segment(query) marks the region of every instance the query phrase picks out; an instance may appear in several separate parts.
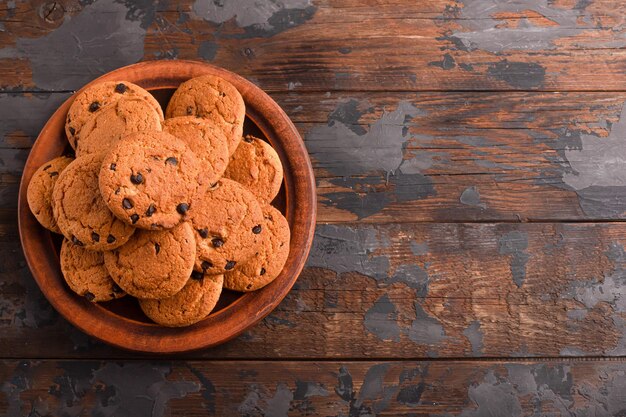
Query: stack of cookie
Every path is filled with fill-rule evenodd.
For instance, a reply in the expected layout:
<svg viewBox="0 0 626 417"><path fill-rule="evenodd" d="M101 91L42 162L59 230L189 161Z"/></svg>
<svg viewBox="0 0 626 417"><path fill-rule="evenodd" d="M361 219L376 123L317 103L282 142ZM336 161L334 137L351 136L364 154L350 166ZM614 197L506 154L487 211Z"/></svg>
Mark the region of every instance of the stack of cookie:
<svg viewBox="0 0 626 417"><path fill-rule="evenodd" d="M128 294L137 298L144 313L155 322L167 326L186 326L202 320L214 309L223 288L244 292L257 290L274 280L282 270L289 253L290 230L286 219L271 203L278 193L283 179L283 169L276 151L263 140L250 136L242 137L245 114L244 101L235 87L219 77L208 75L185 81L174 93L164 114L159 104L149 92L129 82L105 82L91 86L77 95L67 115L66 134L77 158L61 156L43 165L34 175L28 187L27 199L32 212L43 226L65 237L60 252L61 269L69 288L92 302L108 301Z"/></svg>

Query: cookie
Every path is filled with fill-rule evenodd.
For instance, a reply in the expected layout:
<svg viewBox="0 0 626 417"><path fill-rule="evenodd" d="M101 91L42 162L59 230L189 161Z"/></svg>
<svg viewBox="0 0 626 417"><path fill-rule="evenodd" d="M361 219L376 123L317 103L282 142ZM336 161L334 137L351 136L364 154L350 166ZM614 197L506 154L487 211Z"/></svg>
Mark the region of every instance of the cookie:
<svg viewBox="0 0 626 417"><path fill-rule="evenodd" d="M109 81L96 84L89 87L77 94L67 114L65 128L67 137L72 148L76 149L75 135L79 132L88 119L100 110L115 102L123 97L131 97L144 99L157 113L162 121L163 119L163 112L160 105L150 93L137 85L126 81Z"/></svg>
<svg viewBox="0 0 626 417"><path fill-rule="evenodd" d="M99 185L104 200L114 214L127 223L143 229L169 229L180 223L189 209L192 196L198 184L201 165L200 161L182 141L166 132L139 132L128 135L114 146L104 158L100 172Z"/></svg>
<svg viewBox="0 0 626 417"><path fill-rule="evenodd" d="M53 189L58 179L60 174L73 160L72 158L61 156L50 161L41 166L33 175L29 184L27 191L27 201L31 211L40 224L50 231L61 234L61 232L57 225L56 219L53 214L52 203L52 197Z"/></svg>
<svg viewBox="0 0 626 417"><path fill-rule="evenodd" d="M235 151L241 139L243 131L243 124L245 117L245 105L241 95L234 86L222 78L211 75L204 75L187 81L181 84L173 95L166 109L166 119L181 116L196 116L208 119L222 129L226 136L230 155Z"/></svg>
<svg viewBox="0 0 626 417"><path fill-rule="evenodd" d="M124 244L134 232L134 228L118 219L114 215L108 208L101 196L98 185L98 175L101 165L102 155L91 155L75 159L60 175L54 188L52 197L54 214L59 228L65 237L73 243L91 250L111 250Z"/></svg>
<svg viewBox="0 0 626 417"><path fill-rule="evenodd" d="M220 274L233 269L251 257L258 248L260 236L262 232L263 214L260 206L253 194L238 183L228 179L222 179L214 185L204 184L198 189L191 206L189 213L197 243L197 253L194 269L210 275Z"/></svg>
<svg viewBox="0 0 626 417"><path fill-rule="evenodd" d="M111 148L125 135L133 132L144 131L161 131L161 117L149 102L141 98L135 97L124 97L97 112L89 119L85 123L82 128L74 137L76 148L76 155L80 157L85 155L106 152Z"/></svg>
<svg viewBox="0 0 626 417"><path fill-rule="evenodd" d="M258 290L273 281L281 273L289 254L290 232L287 221L280 211L269 205L263 208L264 217L263 232L260 236L260 247L256 254L237 269L226 273L224 279L224 288L244 292Z"/></svg>
<svg viewBox="0 0 626 417"><path fill-rule="evenodd" d="M246 135L230 158L229 164L224 175L225 177L236 181L243 185L256 195L260 202L269 203L275 198L279 191L283 180L283 168L281 162L277 153L269 144L262 140L249 135Z"/></svg>
<svg viewBox="0 0 626 417"><path fill-rule="evenodd" d="M119 298L125 295L124 291L113 281L105 267L103 253L96 251L90 251L72 243L65 239L62 244L60 255L60 260L61 270L68 285L75 293L84 297L89 301L96 302L106 301Z"/></svg>
<svg viewBox="0 0 626 417"><path fill-rule="evenodd" d="M182 116L165 120L163 124L163 130L182 140L201 161L201 172L207 182L214 183L222 177L228 163L229 154L225 136L222 131L205 119L199 118L192 116Z"/></svg>
<svg viewBox="0 0 626 417"><path fill-rule="evenodd" d="M168 298L159 300L151 300L149 299L139 300L140 307L149 318L160 325L171 327L178 327L191 325L205 318L214 308L221 294L223 283L223 275L215 275L197 279L189 279L184 288L176 294Z"/></svg>
<svg viewBox="0 0 626 417"><path fill-rule="evenodd" d="M159 299L171 297L184 287L192 272L196 253L193 231L189 223L183 223L172 229L160 231L137 230L134 236L123 246L113 251L104 253L105 266L113 279L121 288L129 294L138 298Z"/></svg>

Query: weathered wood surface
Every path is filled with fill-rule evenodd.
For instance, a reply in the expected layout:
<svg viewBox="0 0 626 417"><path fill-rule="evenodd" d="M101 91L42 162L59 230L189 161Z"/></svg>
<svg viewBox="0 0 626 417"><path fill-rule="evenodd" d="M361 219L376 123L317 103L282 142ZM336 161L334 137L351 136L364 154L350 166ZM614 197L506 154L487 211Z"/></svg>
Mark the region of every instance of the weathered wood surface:
<svg viewBox="0 0 626 417"><path fill-rule="evenodd" d="M410 90L625 90L626 42L624 20L626 5L620 0L536 0L520 2L501 1L443 0L407 2L388 1L364 2L353 0L230 1L222 3L199 0L144 2L106 0L90 1L69 0L47 1L4 1L0 13L0 83L4 90L74 90L99 74L140 60L184 58L202 59L235 71L252 79L267 91L283 91L288 88L298 91L361 90L393 91Z"/></svg>
<svg viewBox="0 0 626 417"><path fill-rule="evenodd" d="M188 354L188 358L315 358L319 359L451 357L624 356L626 351L626 223L575 224L569 223L545 224L445 224L319 225L307 267L288 296L270 316L238 338L219 347ZM15 228L6 226L1 244L3 280L0 293L0 356L16 358L129 357L126 352L110 348L89 338L67 324L46 302L32 278L15 241Z"/></svg>
<svg viewBox="0 0 626 417"><path fill-rule="evenodd" d="M304 138L315 167L318 189L319 222L365 221L370 222L445 221L548 221L622 219L626 217L626 178L624 166L626 143L626 93L485 93L365 93L361 92L313 93L283 92L272 95L292 118ZM0 207L7 209L16 208L19 177L30 146L48 117L69 94L0 94Z"/></svg>
<svg viewBox="0 0 626 417"><path fill-rule="evenodd" d="M154 417L185 416L352 416L505 416L510 417L533 416L623 416L626 411L626 363L622 361L574 361L560 360L537 362L328 362L323 363L299 362L174 362L22 361L5 361L0 364L0 379L4 381L0 393L0 412L9 417L25 415L38 416L150 416Z"/></svg>

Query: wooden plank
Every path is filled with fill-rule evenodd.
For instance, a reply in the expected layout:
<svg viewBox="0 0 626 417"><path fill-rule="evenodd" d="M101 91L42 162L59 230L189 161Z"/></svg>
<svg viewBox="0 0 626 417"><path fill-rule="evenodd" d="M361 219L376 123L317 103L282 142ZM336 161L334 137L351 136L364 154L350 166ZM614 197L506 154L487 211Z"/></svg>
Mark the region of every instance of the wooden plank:
<svg viewBox="0 0 626 417"><path fill-rule="evenodd" d="M624 145L626 138L626 93L355 93L283 93L273 95L295 122L309 149L317 177L319 222L365 221L372 222L440 221L447 222L480 221L558 221L626 218L626 187ZM16 208L17 183L30 146L49 115L69 94L3 94L0 99L0 208Z"/></svg>
<svg viewBox="0 0 626 417"><path fill-rule="evenodd" d="M288 296L270 316L235 340L216 348L186 355L191 358L387 358L450 357L617 356L626 355L626 223L575 224L569 223L544 224L447 224L319 225L307 267ZM105 346L88 338L59 317L42 296L30 274L16 242L15 226L5 225L0 237L2 282L0 289L0 357L24 358L51 357L126 357L126 353Z"/></svg>
<svg viewBox="0 0 626 417"><path fill-rule="evenodd" d="M363 3L355 0L293 0L277 3L269 0L255 1L253 7L246 1L230 2L209 7L209 3L186 0L173 5L157 2L135 2L62 0L51 3L35 1L9 2L0 12L0 83L6 92L16 89L73 90L98 75L121 66L149 59L201 59L232 70L252 79L268 91L333 91L338 90L397 91L404 90L626 90L625 7L624 2L617 0L494 2L462 0L438 0L422 2L392 0Z"/></svg>
<svg viewBox="0 0 626 417"><path fill-rule="evenodd" d="M171 416L345 416L533 416L620 416L626 411L626 364L622 361L576 361L561 360L541 362L320 362L152 362L142 361L120 362L78 361L5 361L0 364L0 375L4 381L0 395L0 412L7 416L36 415L123 415L160 417Z"/></svg>

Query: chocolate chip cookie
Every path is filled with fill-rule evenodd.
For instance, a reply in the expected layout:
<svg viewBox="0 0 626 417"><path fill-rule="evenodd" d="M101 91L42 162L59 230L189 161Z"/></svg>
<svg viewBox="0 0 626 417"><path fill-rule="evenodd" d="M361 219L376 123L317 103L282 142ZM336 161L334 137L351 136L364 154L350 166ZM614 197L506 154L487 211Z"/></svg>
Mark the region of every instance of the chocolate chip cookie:
<svg viewBox="0 0 626 417"><path fill-rule="evenodd" d="M202 165L200 161L184 142L165 132L139 132L128 135L114 146L104 158L99 177L100 190L105 202L113 213L128 224L145 229L169 229L180 223L191 206L191 198L200 180L199 173Z"/></svg>
<svg viewBox="0 0 626 417"><path fill-rule="evenodd" d="M62 243L60 255L61 270L68 285L74 292L84 297L89 301L96 302L107 301L122 297L126 294L112 279L105 267L103 253L96 251L89 251L80 246L73 244L66 239Z"/></svg>
<svg viewBox="0 0 626 417"><path fill-rule="evenodd" d="M269 203L275 198L279 191L283 180L283 168L279 157L275 150L266 142L261 139L248 135L246 135L230 158L229 164L224 175L227 178L234 180L247 187L252 193L256 195L260 202Z"/></svg>
<svg viewBox="0 0 626 417"><path fill-rule="evenodd" d="M159 300L148 300L150 299L139 300L140 307L147 316L155 322L164 326L173 327L187 326L195 323L205 318L214 308L221 294L223 283L223 275L216 275L195 279L193 277L189 280L183 289L176 294L168 298Z"/></svg>
<svg viewBox="0 0 626 417"><path fill-rule="evenodd" d="M61 233L53 213L52 204L52 197L53 189L58 179L60 174L73 160L72 158L61 156L50 161L41 166L33 175L29 184L27 191L27 201L31 211L40 224L49 230L56 233Z"/></svg>
<svg viewBox="0 0 626 417"><path fill-rule="evenodd" d="M160 231L137 230L134 236L123 246L115 250L104 253L105 266L113 279L121 288L129 294L138 298L153 299L160 299L170 297L177 293L184 287L192 272L196 253L193 231L189 223L183 223L172 229Z"/></svg>
<svg viewBox="0 0 626 417"><path fill-rule="evenodd" d="M158 114L163 121L163 112L159 104L156 100L149 92L135 84L125 81L108 81L96 84L89 87L77 94L67 114L65 128L68 140L72 148L76 149L75 135L79 132L88 119L100 110L115 102L123 97L131 97L140 98L146 100L149 104Z"/></svg>
<svg viewBox="0 0 626 417"><path fill-rule="evenodd" d="M163 130L182 140L200 160L202 165L201 170L204 179L210 183L214 183L222 177L228 163L228 156L229 154L225 136L221 130L217 128L207 120L193 116L183 116L164 120Z"/></svg>
<svg viewBox="0 0 626 417"><path fill-rule="evenodd" d="M210 275L223 273L232 270L252 256L259 248L260 236L263 232L263 214L260 206L253 194L235 181L223 178L214 185L204 184L198 189L191 206L189 217L192 223L197 244L197 254L194 269Z"/></svg>
<svg viewBox="0 0 626 417"><path fill-rule="evenodd" d="M275 208L269 205L263 208L264 219L263 232L260 236L260 246L256 254L237 269L226 273L224 280L224 287L232 290L245 292L258 290L273 281L281 273L289 254L290 232L288 223L284 216Z"/></svg>
<svg viewBox="0 0 626 417"><path fill-rule="evenodd" d="M111 148L125 135L133 132L144 131L161 131L161 116L148 101L137 97L123 97L105 108L99 111L86 121L82 128L74 137L76 145L76 155L81 156L98 153L105 152Z"/></svg>
<svg viewBox="0 0 626 417"><path fill-rule="evenodd" d="M100 170L103 155L90 155L76 159L70 163L60 175L54 188L52 196L54 214L59 228L65 237L73 243L90 250L110 250L121 246L130 238L134 231L133 227L116 218L108 208L101 196L98 185L98 174Z"/></svg>
<svg viewBox="0 0 626 417"><path fill-rule="evenodd" d="M171 118L179 116L196 116L209 119L213 123L224 130L227 140L230 155L235 151L241 139L245 114L245 105L241 95L234 86L222 78L211 75L204 75L187 81L181 84L173 95L166 109L166 117Z"/></svg>

